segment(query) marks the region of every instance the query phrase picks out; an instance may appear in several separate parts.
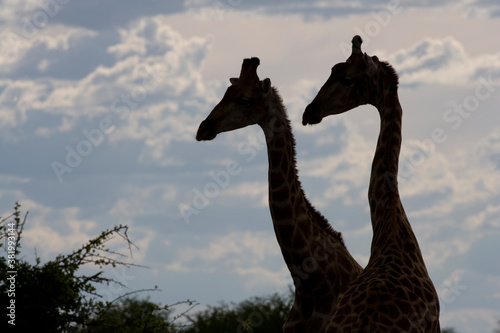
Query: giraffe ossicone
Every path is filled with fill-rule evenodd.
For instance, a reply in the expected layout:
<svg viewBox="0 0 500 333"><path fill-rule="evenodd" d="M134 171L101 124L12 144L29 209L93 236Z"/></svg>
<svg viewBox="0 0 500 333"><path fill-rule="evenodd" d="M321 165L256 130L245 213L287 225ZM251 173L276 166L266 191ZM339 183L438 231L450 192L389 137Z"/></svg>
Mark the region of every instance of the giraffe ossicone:
<svg viewBox="0 0 500 333"><path fill-rule="evenodd" d="M286 111L281 98L276 88L272 87L269 79L260 80L257 74L257 68L260 62L258 58L244 59L239 77L230 79L231 84L227 89L222 99L200 125L196 137L197 141L214 139L219 133L235 130L251 125L258 124L262 129L266 139L269 167L268 173L269 195L269 206L276 237L286 264L294 281L295 289L294 303L283 328L284 332L324 332L329 319L335 308L339 296L362 271L361 267L354 259L346 248L340 233L334 230L322 215L313 207L304 194L297 173L295 155L295 142Z"/></svg>
<svg viewBox="0 0 500 333"><path fill-rule="evenodd" d="M377 108L381 119L380 131L373 161L368 193L373 232L370 260L364 270L341 296L326 331L333 332L440 332L439 317L439 301L437 293L427 271L417 239L413 232L400 199L397 181L398 163L401 141L402 110L398 96L398 77L394 69L386 62L380 62L376 56L370 57L361 51L362 39L356 35L352 41L352 53L346 62L337 63L331 70L331 74L314 99L306 108L303 115L303 124L317 124L325 117L345 112L364 104L371 104Z"/></svg>

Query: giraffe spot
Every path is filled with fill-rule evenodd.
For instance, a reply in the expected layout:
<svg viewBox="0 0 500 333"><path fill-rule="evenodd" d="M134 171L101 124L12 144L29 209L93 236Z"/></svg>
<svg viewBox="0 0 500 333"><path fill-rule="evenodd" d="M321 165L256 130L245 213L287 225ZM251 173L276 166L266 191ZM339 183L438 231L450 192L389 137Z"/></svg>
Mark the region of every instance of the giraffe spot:
<svg viewBox="0 0 500 333"><path fill-rule="evenodd" d="M279 226L277 231L277 235L279 238L280 243L282 242L286 244L288 244L291 240L293 236L294 230L294 226L288 224L284 224ZM286 251L282 253L284 254L288 254L290 252Z"/></svg>
<svg viewBox="0 0 500 333"><path fill-rule="evenodd" d="M408 331L410 328L410 324L409 319L404 316L403 315L396 323L396 324L399 330L403 330Z"/></svg>
<svg viewBox="0 0 500 333"><path fill-rule="evenodd" d="M282 159L283 155L283 152L279 150L274 150L273 149L272 154L269 155L270 163L274 169L275 168L280 167Z"/></svg>
<svg viewBox="0 0 500 333"><path fill-rule="evenodd" d="M340 308L339 313L347 316L351 314L352 313L352 309L350 305L351 304L346 304L344 305Z"/></svg>
<svg viewBox="0 0 500 333"><path fill-rule="evenodd" d="M399 285L399 281L393 276L389 275L387 278L388 282L386 284L387 287L391 289L395 287L397 285Z"/></svg>
<svg viewBox="0 0 500 333"><path fill-rule="evenodd" d="M374 296L370 296L366 298L366 302L371 305L373 305L377 303L377 301L375 297Z"/></svg>
<svg viewBox="0 0 500 333"><path fill-rule="evenodd" d="M376 317L378 317L378 311L377 313L373 307L367 307L365 311L367 315L371 317L376 320Z"/></svg>
<svg viewBox="0 0 500 333"><path fill-rule="evenodd" d="M388 310L387 314L391 317L389 318L396 318L400 316L400 312L398 308L393 304L389 304L388 306Z"/></svg>
<svg viewBox="0 0 500 333"><path fill-rule="evenodd" d="M403 313L407 313L411 312L411 307L410 303L405 300L401 298L396 298L395 300L395 304Z"/></svg>
<svg viewBox="0 0 500 333"><path fill-rule="evenodd" d="M275 172L270 172L269 177L269 188L274 189L282 187L282 186L285 182L285 179L282 173L281 172L273 171Z"/></svg>
<svg viewBox="0 0 500 333"><path fill-rule="evenodd" d="M396 258L395 257L394 262L398 267L403 267L403 263L400 259Z"/></svg>
<svg viewBox="0 0 500 333"><path fill-rule="evenodd" d="M294 237L293 242L294 247L301 249L306 247L307 244L305 239L303 236L300 232L296 232Z"/></svg>
<svg viewBox="0 0 500 333"><path fill-rule="evenodd" d="M391 326L393 324L394 320L397 317L388 316L388 314L389 313L380 311L380 316L378 321L383 325L387 326Z"/></svg>
<svg viewBox="0 0 500 333"><path fill-rule="evenodd" d="M272 217L274 221L281 222L287 222L291 220L292 218L292 214L291 210L287 207L285 206L283 207L275 205L272 208Z"/></svg>

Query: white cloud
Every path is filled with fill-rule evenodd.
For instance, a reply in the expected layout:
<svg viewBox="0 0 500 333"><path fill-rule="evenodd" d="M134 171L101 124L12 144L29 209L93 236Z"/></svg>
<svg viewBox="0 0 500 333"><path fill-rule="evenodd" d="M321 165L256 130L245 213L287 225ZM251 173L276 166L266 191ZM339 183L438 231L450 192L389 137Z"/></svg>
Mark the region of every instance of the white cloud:
<svg viewBox="0 0 500 333"><path fill-rule="evenodd" d="M28 254L30 249L36 249L38 256L44 261L54 259L58 254L65 253L69 253L78 248L96 235L98 225L94 220L83 219L79 217L81 210L75 206L57 210L26 199L22 201L22 208L29 211L28 222L22 235L24 251ZM58 225L54 225L53 221L57 221ZM36 215L36 219L31 217Z"/></svg>
<svg viewBox="0 0 500 333"><path fill-rule="evenodd" d="M480 162L487 165L492 165L496 170L500 170L500 127L496 126L493 131L486 136L482 138L477 147L477 154Z"/></svg>
<svg viewBox="0 0 500 333"><path fill-rule="evenodd" d="M177 188L170 184L161 184L139 187L128 184L120 188L121 198L117 200L113 207L110 208L109 213L114 216L118 217L122 221L133 221L135 218L155 214L161 214L165 213L165 206L173 202L177 199Z"/></svg>
<svg viewBox="0 0 500 333"><path fill-rule="evenodd" d="M207 109L206 101L211 98L218 85L207 85L200 74L202 63L210 47L210 37L183 37L169 25L167 16L160 15L141 19L131 23L129 29L120 30L120 39L117 43L112 40L105 40L95 32L86 29L49 26L32 40L23 54L37 45L44 44L49 50L54 48L62 51L55 56L63 56L72 42L78 44L83 37L108 43L107 50L116 57L110 65L98 65L81 78L73 79L62 79L50 76L50 66L58 62L57 58L39 60L34 66L49 76L36 79L1 79L0 86L5 87L0 92L0 126L7 130L2 131L4 139L15 141L25 134L48 138L59 133L76 134L71 132L83 122L99 122L104 119L110 119L111 127L104 137L112 143L138 141L144 144L137 159L145 164L176 165L184 162L174 159L168 151L172 141L193 141L200 110ZM5 56L4 68L8 71L11 67L23 67L23 56ZM45 118L52 120L32 129L27 124L34 119ZM86 130L90 131L99 125L86 125ZM3 45L3 49L12 49L12 45ZM16 66L12 66L9 61L15 61ZM67 138L67 145L73 139Z"/></svg>
<svg viewBox="0 0 500 333"><path fill-rule="evenodd" d="M236 272L243 277L245 281L245 285L248 289L268 287L269 286L276 288L281 288L285 287L290 284L287 278L290 274L286 266L283 266L281 270L277 271L268 269L261 267L254 267L246 268L240 267L236 268Z"/></svg>
<svg viewBox="0 0 500 333"><path fill-rule="evenodd" d="M225 235L214 238L207 245L200 247L186 247L178 249L175 261L167 265L167 269L187 271L195 271L202 270L211 271L211 267L222 264L223 266L240 268L257 267L267 260L280 255L277 244L276 237L272 234L261 232L232 232Z"/></svg>
<svg viewBox="0 0 500 333"><path fill-rule="evenodd" d="M10 29L4 34L0 40L0 47L3 51L0 57L0 73L9 74L14 70L22 67L22 63L24 59L28 54L36 49L45 49L51 51L57 50L66 51L72 46L79 43L80 40L87 38L92 38L98 35L95 31L83 28L77 28L54 24L46 27L41 31L38 30L33 33L28 35L21 29ZM38 63L42 72L47 68L48 64L43 65L43 61L48 59L42 59L42 63Z"/></svg>
<svg viewBox="0 0 500 333"><path fill-rule="evenodd" d="M450 213L462 205L468 205L480 202L485 202L499 195L500 173L496 172L492 164L481 163L482 157L478 159L478 155L471 157L470 153L458 150L454 153L445 155L438 151L428 152L419 144L413 144L413 150L411 141L405 150L406 154L401 157L404 164L400 171L401 191L403 197L422 197L436 194L437 198L426 205L412 211L409 216L416 218L425 217L431 217L438 218ZM486 146L482 143L480 151L484 151ZM421 157L413 158L418 152ZM494 142L490 148L494 149Z"/></svg>
<svg viewBox="0 0 500 333"><path fill-rule="evenodd" d="M452 36L441 39L431 38L425 38L421 41L406 49L402 49L390 54L385 54L383 51L378 54L380 59L387 59L396 69L400 77L400 82L405 85L418 84L431 84L436 83L454 85L461 85L476 82L480 77L487 78L491 73L494 78L498 78L500 74L500 53L490 54L484 54L476 56L469 56L466 51L464 46Z"/></svg>
<svg viewBox="0 0 500 333"><path fill-rule="evenodd" d="M202 274L220 274L223 270L230 274L235 274L241 278L245 287L250 290L266 288L282 288L289 284L289 273L283 260L274 234L261 232L233 232L214 238L207 244L200 247L182 247L177 249L176 259L163 267L169 272L188 273L202 272Z"/></svg>
<svg viewBox="0 0 500 333"><path fill-rule="evenodd" d="M500 205L488 204L484 210L475 215L470 216L466 218L464 222L466 229L472 231L476 231L483 228L487 227L494 228L500 228Z"/></svg>
<svg viewBox="0 0 500 333"><path fill-rule="evenodd" d="M248 205L251 201L255 201L257 205L264 207L268 207L268 183L266 178L266 181L258 182L244 182L237 184L233 186L228 186L228 188L223 190L222 194L222 198L226 198L224 199L227 200L235 198L241 202L246 202Z"/></svg>
<svg viewBox="0 0 500 333"><path fill-rule="evenodd" d="M487 307L466 307L455 310L449 310L442 311L440 318L441 326L442 328L451 327L460 327L461 332L491 332L498 327L497 321L498 319L498 311Z"/></svg>
<svg viewBox="0 0 500 333"><path fill-rule="evenodd" d="M344 205L362 204L366 204L366 193L368 186L370 168L373 157L373 145L360 135L356 126L351 121L347 120L334 129L324 130L316 140L316 145L326 151L340 148L341 152L331 154L324 157L309 158L308 160L299 162L301 168L300 174L309 177L318 177L330 183L330 184L319 200L314 200L320 206L326 205L326 201L342 198Z"/></svg>

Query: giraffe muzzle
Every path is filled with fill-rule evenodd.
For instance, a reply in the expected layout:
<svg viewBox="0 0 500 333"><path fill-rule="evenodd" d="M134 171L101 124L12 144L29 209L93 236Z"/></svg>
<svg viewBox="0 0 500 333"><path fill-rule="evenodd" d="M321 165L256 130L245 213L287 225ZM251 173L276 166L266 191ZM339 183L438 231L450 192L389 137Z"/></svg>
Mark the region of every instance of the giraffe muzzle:
<svg viewBox="0 0 500 333"><path fill-rule="evenodd" d="M196 140L199 141L211 140L215 138L217 134L211 121L204 120L200 125L197 132L196 136Z"/></svg>
<svg viewBox="0 0 500 333"><path fill-rule="evenodd" d="M311 102L306 108L303 114L302 123L305 127L308 124L317 124L321 122L322 118L319 111L314 103L315 102Z"/></svg>

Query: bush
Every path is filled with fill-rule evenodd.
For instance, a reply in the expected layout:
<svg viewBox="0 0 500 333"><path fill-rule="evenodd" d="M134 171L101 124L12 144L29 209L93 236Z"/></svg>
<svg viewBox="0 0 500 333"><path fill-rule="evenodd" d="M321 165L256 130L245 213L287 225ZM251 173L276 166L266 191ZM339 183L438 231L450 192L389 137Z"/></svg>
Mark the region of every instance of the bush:
<svg viewBox="0 0 500 333"><path fill-rule="evenodd" d="M287 317L293 302L293 295L283 296L276 293L269 296L263 297L254 297L237 304L222 303L218 306L210 307L206 310L198 313L193 316L186 316L192 326L184 331L187 333L204 333L215 332L219 333L226 332L281 332L284 323Z"/></svg>
<svg viewBox="0 0 500 333"><path fill-rule="evenodd" d="M133 244L127 235L128 227L120 225L104 231L70 254L60 254L55 259L42 264L39 257L35 257L35 265L25 261L21 256L21 237L28 214L21 216L20 205L15 203L14 213L0 220L0 251L5 251L6 255L0 257L0 303L3 309L7 308L8 320L2 320L1 332L12 331L14 327L16 331L51 332L63 332L82 331L89 325L99 323L104 325L105 320L117 317L116 302L100 302L101 295L96 292L96 284L117 284L123 286L121 282L104 275L103 267L124 267L139 266L122 260L126 255L112 251L106 246L107 242L118 236L126 243L131 255ZM164 306L164 312L158 312L159 307L147 301L140 301L133 299L122 299L120 305L121 309L139 307L142 313L135 316L130 314L130 318L138 319L137 327L148 325L159 325L164 322L163 327L168 326L167 318L169 313ZM79 269L87 265L98 266L99 272L90 275L79 273Z"/></svg>

